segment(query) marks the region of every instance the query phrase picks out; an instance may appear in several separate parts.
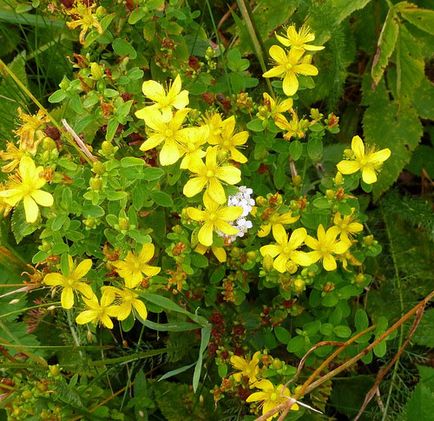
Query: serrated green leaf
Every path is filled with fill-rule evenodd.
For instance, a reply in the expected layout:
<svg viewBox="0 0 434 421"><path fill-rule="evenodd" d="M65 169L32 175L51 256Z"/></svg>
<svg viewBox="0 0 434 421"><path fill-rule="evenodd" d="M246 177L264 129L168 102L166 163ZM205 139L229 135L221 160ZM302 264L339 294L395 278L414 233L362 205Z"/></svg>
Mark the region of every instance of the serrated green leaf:
<svg viewBox="0 0 434 421"><path fill-rule="evenodd" d="M378 40L376 53L374 57L371 70L371 74L374 84L377 85L381 79L388 64L391 56L396 46L400 27L395 8L391 8L388 13Z"/></svg>
<svg viewBox="0 0 434 421"><path fill-rule="evenodd" d="M336 17L338 23L340 23L357 10L364 8L371 0L350 0L352 1L344 0L332 0L332 5L336 8L337 12Z"/></svg>
<svg viewBox="0 0 434 421"><path fill-rule="evenodd" d="M434 35L434 10L423 9L414 7L410 7L408 8L400 9L401 15L409 22L417 27L423 31L427 32L432 35Z"/></svg>
<svg viewBox="0 0 434 421"><path fill-rule="evenodd" d="M422 53L417 41L404 26L401 26L399 34L397 46L396 63L397 68L396 75L396 94L401 103L404 96L405 97L412 99L414 98L414 92L420 85L424 77L424 69L425 65Z"/></svg>

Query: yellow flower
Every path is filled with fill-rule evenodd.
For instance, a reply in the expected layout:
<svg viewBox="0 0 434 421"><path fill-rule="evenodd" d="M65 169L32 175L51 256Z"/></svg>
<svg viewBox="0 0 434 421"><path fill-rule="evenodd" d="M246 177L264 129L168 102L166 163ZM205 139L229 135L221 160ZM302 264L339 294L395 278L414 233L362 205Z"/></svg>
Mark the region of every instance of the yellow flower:
<svg viewBox="0 0 434 421"><path fill-rule="evenodd" d="M209 195L205 193L203 199L205 210L200 210L192 207L186 208L187 215L193 220L199 222L204 222L198 233L198 240L203 246L210 247L213 243L213 231L219 231L227 235L236 235L239 230L228 223L237 219L242 214L243 210L241 207L235 206L229 207L225 206L221 206L213 200Z"/></svg>
<svg viewBox="0 0 434 421"><path fill-rule="evenodd" d="M184 196L192 197L199 193L205 188L212 199L218 203L222 204L226 202L226 194L220 180L232 185L237 184L241 178L241 171L236 167L229 165L220 165L217 161L217 150L209 147L206 153L205 163L200 159L196 159L190 160L188 169L196 175L186 183L183 189Z"/></svg>
<svg viewBox="0 0 434 421"><path fill-rule="evenodd" d="M226 262L227 259L227 255L225 250L223 247L219 247L215 246L207 247L199 243L195 248L196 252L203 255L204 254L210 249L219 262L222 263Z"/></svg>
<svg viewBox="0 0 434 421"><path fill-rule="evenodd" d="M121 289L110 286L103 286L101 289L104 293L106 290L114 293L116 297L116 313L114 310L113 313L119 321L127 319L131 312L136 312L142 320L147 320L147 310L145 304L138 298L138 294L132 290L128 289Z"/></svg>
<svg viewBox="0 0 434 421"><path fill-rule="evenodd" d="M34 162L28 155L21 158L19 166L18 173L21 179L20 181L12 181L9 186L10 188L0 192L0 198L3 198L4 202L11 206L16 206L18 202L23 201L26 219L27 223L34 223L39 215L38 203L41 206L49 207L53 205L53 195L40 189L46 184L46 180L40 175L44 168L40 167L36 167Z"/></svg>
<svg viewBox="0 0 434 421"><path fill-rule="evenodd" d="M113 265L116 269L118 273L125 281L126 288L135 288L142 280L144 276L149 277L157 275L161 269L160 267L151 266L147 264L154 256L155 248L151 242L143 245L142 249L138 255L137 255L130 251L127 254L124 260L119 260L113 263Z"/></svg>
<svg viewBox="0 0 434 421"><path fill-rule="evenodd" d="M359 260L354 257L348 250L347 252L341 255L337 256L337 257L342 263L344 270L348 271L348 263L354 266L361 266L362 264Z"/></svg>
<svg viewBox="0 0 434 421"><path fill-rule="evenodd" d="M72 308L74 301L74 291L78 291L84 296L90 299L93 295L92 288L86 282L81 281L91 268L92 264L92 259L85 259L76 266L73 261L72 257L68 255L68 273L64 274L58 273L50 273L45 276L43 282L45 284L54 287L62 287L61 300L61 304L63 308L68 309Z"/></svg>
<svg viewBox="0 0 434 421"><path fill-rule="evenodd" d="M356 234L363 231L363 225L358 222L354 222L354 219L352 215L348 215L342 216L339 211L334 215L333 223L339 230L340 239L347 242L351 242L350 238L352 234Z"/></svg>
<svg viewBox="0 0 434 421"><path fill-rule="evenodd" d="M149 110L157 109L161 111L163 119L169 121L172 115L172 108L179 110L184 108L189 104L188 91L186 90L181 90L182 84L180 76L178 74L167 92L161 84L153 80L145 81L142 86L142 91L145 96L153 101L155 104L143 108L134 114L139 118L144 119Z"/></svg>
<svg viewBox="0 0 434 421"><path fill-rule="evenodd" d="M261 401L263 402L262 409L262 413L263 415L270 411L281 404L288 401L291 397L290 391L286 386L282 385L274 386L268 379L264 379L255 383L254 387L263 391L259 392L255 392L248 396L246 400L248 403L252 402ZM300 407L295 403L291 406L291 410L297 411ZM279 414L276 413L267 419L267 421L271 420Z"/></svg>
<svg viewBox="0 0 434 421"><path fill-rule="evenodd" d="M284 115L280 115L276 117L275 122L276 126L283 130L287 130L283 137L284 139L289 141L293 137L304 138L306 132L309 126L309 121L305 119L299 120L298 116L296 112L292 111L292 118L289 122Z"/></svg>
<svg viewBox="0 0 434 421"><path fill-rule="evenodd" d="M281 273L288 272L295 273L294 269L295 265L308 266L315 262L309 254L298 250L302 246L308 234L304 228L295 229L289 237L282 225L275 225L273 228L273 235L277 244L272 244L261 247L260 252L263 257L268 255L275 259L272 267Z"/></svg>
<svg viewBox="0 0 434 421"><path fill-rule="evenodd" d="M182 130L182 136L184 143L179 144L180 151L183 156L180 166L181 169L185 169L189 168L191 161L203 158L206 154L201 147L203 145L207 142L208 134L209 132L207 126L202 126L200 127L189 127Z"/></svg>
<svg viewBox="0 0 434 421"><path fill-rule="evenodd" d="M101 324L109 329L113 329L113 323L110 317L115 317L118 313L118 309L116 305L112 305L115 299L115 294L109 290L103 292L100 302L99 301L95 294L90 299L82 298L88 309L80 313L76 318L76 323L81 325L91 322Z"/></svg>
<svg viewBox="0 0 434 421"><path fill-rule="evenodd" d="M41 128L45 123L49 122L49 119L41 109L36 115L29 115L23 112L22 112L21 108L18 108L19 117L21 121L21 125L19 129L15 130L14 132L19 138L20 145L19 150L26 151L34 155L40 142L43 138L45 136Z"/></svg>
<svg viewBox="0 0 434 421"><path fill-rule="evenodd" d="M318 73L318 69L311 64L312 55L307 55L303 57L304 51L303 49L292 49L287 53L284 49L277 45L273 45L268 52L277 65L262 75L266 78L277 77L283 78L283 90L286 96L292 96L297 92L299 85L297 74L300 74L310 76L316 76Z"/></svg>
<svg viewBox="0 0 434 421"><path fill-rule="evenodd" d="M314 261L322 260L323 266L326 271L334 271L337 267L336 261L334 255L340 255L346 252L352 244L344 241L337 241L337 237L340 229L334 226L325 231L323 226L321 223L317 230L317 239L307 235L305 242L308 247L315 251L308 253Z"/></svg>
<svg viewBox="0 0 434 421"><path fill-rule="evenodd" d="M66 10L66 14L72 17L73 21L66 23L69 29L73 29L81 27L81 31L79 36L79 40L81 44L85 44L85 36L89 29L94 28L98 31L99 35L103 33L103 29L97 17L93 13L94 9L98 6L95 4L90 5L92 6L88 6L82 3L79 0L75 2L74 7Z"/></svg>
<svg viewBox="0 0 434 421"><path fill-rule="evenodd" d="M251 359L238 356L234 355L230 358L231 365L237 370L239 370L239 372L233 374L234 379L238 382L241 382L242 378L244 377L248 378L249 382L251 385L257 381L257 377L260 370L258 366L260 360L261 354L258 350Z"/></svg>
<svg viewBox="0 0 434 421"><path fill-rule="evenodd" d="M25 153L24 151L17 148L12 142L8 142L6 146L6 151L0 151L0 158L5 161L12 161L2 167L2 172L8 173L13 171L19 164L21 159Z"/></svg>
<svg viewBox="0 0 434 421"><path fill-rule="evenodd" d="M368 147L365 152L365 146L362 140L359 136L354 136L352 139L351 148L352 150L350 159L341 161L337 165L338 170L343 174L352 174L358 171L362 171L362 180L367 184L374 184L377 180L377 173L385 161L390 157L391 153L390 149L388 148L376 151L374 147Z"/></svg>
<svg viewBox="0 0 434 421"><path fill-rule="evenodd" d="M310 27L303 25L297 33L296 27L292 25L287 28L286 32L286 36L276 35L277 40L286 47L290 47L310 51L318 51L324 49L324 46L317 46L307 44L315 40L315 36L314 33L310 32Z"/></svg>
<svg viewBox="0 0 434 421"><path fill-rule="evenodd" d="M152 149L163 143L163 146L159 155L160 163L164 166L173 164L181 158L182 154L181 147L185 141L185 133L182 125L190 109L183 109L176 112L169 121L165 120L160 112L154 109L155 110L149 110L143 117L147 126L148 126L152 129L152 133L144 143L140 146L140 150L145 151Z"/></svg>
<svg viewBox="0 0 434 421"><path fill-rule="evenodd" d="M283 116L281 113L291 110L293 106L293 101L290 97L282 101L275 101L267 92L263 93L264 105L268 111L266 116L258 112L258 118L262 120L266 118L272 118L274 121L278 117Z"/></svg>
<svg viewBox="0 0 434 421"><path fill-rule="evenodd" d="M223 125L223 121L219 113L214 113L210 115L206 115L204 119L204 126L208 127L209 133L209 137L208 142L211 144L217 144L220 142Z"/></svg>
<svg viewBox="0 0 434 421"><path fill-rule="evenodd" d="M247 131L243 131L235 134L233 133L235 128L235 117L231 116L223 121L221 127L220 136L214 136L213 138L208 140L208 143L212 145L217 145L218 150L227 153L230 158L234 161L241 163L247 163L247 158L243 154L236 149L236 147L241 146L245 144L247 140L249 135Z"/></svg>
<svg viewBox="0 0 434 421"><path fill-rule="evenodd" d="M263 237L268 236L272 229L273 229L277 226L281 226L283 229L283 225L288 225L293 223L297 221L300 217L299 215L293 216L291 212L287 212L282 214L276 213L278 212L273 212L271 215L267 216L266 222L261 225L258 233L258 237ZM265 215L263 213L262 217L263 219Z"/></svg>

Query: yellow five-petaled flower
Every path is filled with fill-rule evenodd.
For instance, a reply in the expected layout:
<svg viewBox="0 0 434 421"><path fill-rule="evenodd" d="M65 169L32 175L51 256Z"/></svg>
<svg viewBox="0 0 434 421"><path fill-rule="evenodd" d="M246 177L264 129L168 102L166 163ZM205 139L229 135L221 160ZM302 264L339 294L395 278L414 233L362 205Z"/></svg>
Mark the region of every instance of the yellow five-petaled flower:
<svg viewBox="0 0 434 421"><path fill-rule="evenodd" d="M307 253L297 250L302 246L308 234L304 228L295 229L292 233L289 238L285 230L282 225L273 225L273 234L276 244L267 245L260 248L260 252L262 256L270 256L275 259L272 266L281 273L288 271L294 273L298 265L305 266L310 266L315 260Z"/></svg>
<svg viewBox="0 0 434 421"><path fill-rule="evenodd" d="M166 91L163 86L159 83L153 80L145 81L142 86L142 91L145 96L153 101L153 105L145 107L137 111L135 114L138 118L145 119L150 110L161 110L162 118L167 121L171 119L172 115L172 108L179 110L184 108L189 104L188 91L186 90L181 90L182 86L181 78L178 74L166 93Z"/></svg>
<svg viewBox="0 0 434 421"><path fill-rule="evenodd" d="M147 320L147 310L145 304L138 298L138 294L132 290L127 288L122 289L111 286L104 286L100 289L104 292L107 291L114 293L116 298L116 308L112 314L115 314L116 318L120 321L127 319L132 312L137 314L142 320Z"/></svg>
<svg viewBox="0 0 434 421"><path fill-rule="evenodd" d="M311 42L315 40L315 35L310 31L310 27L303 25L298 32L295 26L292 25L287 28L286 32L286 36L277 34L276 35L277 40L286 47L290 47L298 49L302 49L308 51L318 51L324 49L324 46L317 46L309 44Z"/></svg>
<svg viewBox="0 0 434 421"><path fill-rule="evenodd" d="M390 157L391 153L390 149L388 148L376 151L374 147L366 148L362 140L359 136L354 136L351 145L351 151L348 152L350 156L348 160L344 160L338 163L337 166L338 170L343 174L352 174L361 171L362 173L362 180L367 184L374 184L377 180L377 173L380 169L385 161Z"/></svg>
<svg viewBox="0 0 434 421"><path fill-rule="evenodd" d="M102 293L100 302L95 294L90 299L82 298L88 308L81 312L76 318L76 324L98 323L101 324L109 329L113 329L113 323L110 317L116 317L118 314L118 306L114 305L115 295L113 291L107 290Z"/></svg>
<svg viewBox="0 0 434 421"><path fill-rule="evenodd" d="M52 287L62 287L61 300L61 304L63 308L68 309L72 308L74 301L74 291L78 291L84 296L90 299L93 295L92 287L83 281L82 280L92 267L92 259L85 259L76 266L73 261L72 257L68 255L68 273L63 274L59 273L49 273L44 278L43 283Z"/></svg>
<svg viewBox="0 0 434 421"><path fill-rule="evenodd" d="M258 351L250 358L245 358L235 355L233 355L230 359L231 364L238 372L232 375L237 382L241 382L242 378L247 378L250 385L254 384L257 380L260 370L258 365L262 354Z"/></svg>
<svg viewBox="0 0 434 421"><path fill-rule="evenodd" d="M26 220L29 223L34 223L39 215L39 210L38 205L48 207L53 206L53 196L49 193L40 189L46 184L46 180L42 175L43 167L36 167L34 162L28 155L21 158L19 166L18 173L20 180L11 182L6 190L0 191L0 198L3 198L4 202L11 206L15 206L21 201L23 201Z"/></svg>
<svg viewBox="0 0 434 421"><path fill-rule="evenodd" d="M277 45L273 45L269 51L270 56L275 62L275 66L263 74L264 78L279 77L283 78L283 90L286 96L293 96L297 91L299 87L299 83L297 77L298 74L310 76L316 76L318 73L318 69L311 64L312 55L307 55L303 57L304 53L303 49L292 48L288 53L284 49Z"/></svg>
<svg viewBox="0 0 434 421"><path fill-rule="evenodd" d="M119 260L114 262L113 265L116 269L118 273L125 281L126 288L135 288L142 280L144 276L151 277L157 275L162 268L148 265L148 263L154 255L155 249L154 245L151 242L143 245L142 249L138 255L130 251L129 250L124 260Z"/></svg>
<svg viewBox="0 0 434 421"><path fill-rule="evenodd" d="M185 209L187 214L193 221L204 222L198 233L198 239L201 245L208 247L213 245L213 231L219 231L227 235L234 235L238 233L238 229L230 225L229 222L233 221L242 215L243 210L241 207L235 206L228 207L220 205L212 199L209 195L205 193L203 199L203 200L206 209L202 210L190 207Z"/></svg>
<svg viewBox="0 0 434 421"><path fill-rule="evenodd" d="M217 159L217 150L213 148L208 148L205 159L205 163L200 159L191 159L188 168L194 175L184 186L183 191L184 195L188 197L192 197L199 193L206 187L206 193L217 203L222 204L226 202L226 195L220 180L221 180L231 185L237 184L241 178L241 173L239 169L231 165L221 165Z"/></svg>
<svg viewBox="0 0 434 421"><path fill-rule="evenodd" d="M248 396L246 402L250 403L251 402L262 401L262 413L263 415L267 413L281 404L291 399L291 395L289 390L286 386L281 384L277 386L273 385L270 380L264 379L255 383L254 387L261 390L260 392L255 392ZM299 409L298 404L294 402L289 409L295 411ZM278 411L267 419L267 421L271 421L274 417L278 416Z"/></svg>
<svg viewBox="0 0 434 421"><path fill-rule="evenodd" d="M337 264L334 255L342 255L350 248L351 244L350 242L342 241L338 241L337 238L340 232L339 228L333 226L326 231L321 223L317 229L317 239L308 235L305 241L306 245L314 251L308 253L314 262L322 259L323 266L326 271L332 271L337 268Z"/></svg>

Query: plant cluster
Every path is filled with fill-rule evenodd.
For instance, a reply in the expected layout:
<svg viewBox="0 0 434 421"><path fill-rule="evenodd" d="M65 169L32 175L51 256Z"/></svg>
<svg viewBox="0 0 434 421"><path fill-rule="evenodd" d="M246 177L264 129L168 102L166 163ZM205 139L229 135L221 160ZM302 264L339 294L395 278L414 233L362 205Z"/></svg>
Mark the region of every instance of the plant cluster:
<svg viewBox="0 0 434 421"><path fill-rule="evenodd" d="M400 312L389 315L367 302L371 290L382 292L381 282L398 285L405 270L397 263L389 217L384 217L387 244L395 275L381 271L382 247L374 232L384 241L384 231L375 226L378 209L413 220L412 211L393 210L393 195L380 204L371 202L371 191L376 199L393 183L412 156L373 127L382 123L378 113L385 109L384 126L396 124L394 136L405 123L419 143L420 118L428 118L427 110L416 113L406 77L410 64L419 69L427 51L409 52L410 30L432 34L433 11L404 2L389 5L371 72L376 91L370 92L364 75L364 132L343 122L321 98L327 78L327 56L346 61L337 52L347 17L370 2L357 0L352 6L335 5L334 34L317 24L322 8L314 1L289 7L282 17L273 16L265 51L260 32L251 19L260 20L261 4L251 11L243 0L235 2L245 22L234 13L236 28L220 29L231 14L224 15L217 27L210 2L136 0L121 2L77 0L18 4L0 1L0 12L27 19L44 16L70 50L66 75L47 75L47 83L57 82L37 99L35 84L26 74L25 55L17 56L8 66L0 61L3 79L0 93L10 85L27 98L12 109L17 117L10 128L5 122L0 187L1 232L0 255L9 262L0 291L0 404L10 420L49 419L237 419L296 419L341 411L335 375L359 361L369 368L396 352L394 377L405 346L404 322L416 314L412 337L431 297L429 284L411 299L429 296L405 315L404 296L399 291ZM396 46L396 68L387 69L387 85L383 77ZM418 376L428 382L428 368L420 366ZM430 219L428 215L418 228L424 236ZM426 203L419 202L418 213L428 214ZM51 40L36 56L57 45ZM392 113L397 106L407 110L404 116ZM231 44L224 34L237 33ZM417 87L426 88L420 76ZM249 38L257 60L250 53Z"/></svg>

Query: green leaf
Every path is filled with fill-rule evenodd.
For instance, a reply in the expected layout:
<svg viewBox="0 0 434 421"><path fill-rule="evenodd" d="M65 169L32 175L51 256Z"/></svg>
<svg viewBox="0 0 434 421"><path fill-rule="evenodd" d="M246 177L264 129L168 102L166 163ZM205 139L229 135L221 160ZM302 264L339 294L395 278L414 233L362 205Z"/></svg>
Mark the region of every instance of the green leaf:
<svg viewBox="0 0 434 421"><path fill-rule="evenodd" d="M406 97L413 101L415 99L414 92L420 85L425 76L424 71L425 64L423 55L418 43L417 39L412 36L406 28L402 26L400 30L397 47L396 62L397 69L396 72L396 96L401 100Z"/></svg>
<svg viewBox="0 0 434 421"><path fill-rule="evenodd" d="M264 131L263 122L258 118L257 118L248 122L246 126L248 130L255 132L260 132Z"/></svg>
<svg viewBox="0 0 434 421"><path fill-rule="evenodd" d="M313 160L313 161L317 161L322 158L323 150L323 144L321 139L317 138L309 139L309 140L307 144L307 151L309 158Z"/></svg>
<svg viewBox="0 0 434 421"><path fill-rule="evenodd" d="M303 336L296 336L288 341L287 347L287 351L293 353L298 353L304 350L306 342L305 337Z"/></svg>
<svg viewBox="0 0 434 421"><path fill-rule="evenodd" d="M164 174L164 170L163 170L160 168L150 167L146 167L143 172L143 179L147 181L152 181L160 179Z"/></svg>
<svg viewBox="0 0 434 421"><path fill-rule="evenodd" d="M338 325L340 326L335 326L333 330L337 337L338 336L340 338L347 338L351 336L351 330L348 326L342 325Z"/></svg>
<svg viewBox="0 0 434 421"><path fill-rule="evenodd" d="M120 164L121 162L121 167L126 168L127 168L135 166L144 166L144 160L140 158L134 157L125 157L121 159Z"/></svg>
<svg viewBox="0 0 434 421"><path fill-rule="evenodd" d="M388 13L378 40L376 53L374 57L371 70L371 74L374 84L377 85L381 79L388 64L391 56L396 46L400 27L395 8L391 8Z"/></svg>
<svg viewBox="0 0 434 421"><path fill-rule="evenodd" d="M286 329L280 326L278 326L274 328L274 332L277 339L283 344L287 344L291 338L291 336L290 332Z"/></svg>
<svg viewBox="0 0 434 421"><path fill-rule="evenodd" d="M132 59L138 58L137 57L137 53L133 46L127 41L122 38L118 38L113 41L112 46L115 53L116 54L120 56L128 56Z"/></svg>
<svg viewBox="0 0 434 421"><path fill-rule="evenodd" d="M199 384L202 367L203 361L203 355L209 343L211 332L211 328L208 326L201 328L201 341L198 359L195 366L192 385L193 385L193 391L196 393Z"/></svg>
<svg viewBox="0 0 434 421"><path fill-rule="evenodd" d="M173 200L170 195L164 192L158 190L155 190L151 191L151 197L157 205L159 205L163 207L172 207L174 204Z"/></svg>
<svg viewBox="0 0 434 421"><path fill-rule="evenodd" d="M290 142L289 147L289 153L291 157L294 161L297 161L301 157L303 150L303 145L300 141L296 140L294 140Z"/></svg>
<svg viewBox="0 0 434 421"><path fill-rule="evenodd" d="M368 317L366 311L360 308L356 310L355 317L355 326L357 330L358 331L362 331L368 327L369 326L369 322Z"/></svg>
<svg viewBox="0 0 434 421"><path fill-rule="evenodd" d="M17 244L21 242L24 237L29 235L35 231L38 227L38 223L32 224L26 223L24 208L22 204L20 204L14 209L11 220L11 229L17 243Z"/></svg>
<svg viewBox="0 0 434 421"><path fill-rule="evenodd" d="M434 348L434 308L426 310L420 323L413 337L413 342L419 345L425 346L429 348Z"/></svg>
<svg viewBox="0 0 434 421"><path fill-rule="evenodd" d="M149 320L143 320L142 322L144 326L157 331L180 332L185 331L198 330L198 325L194 323L180 321L178 322L171 322L163 324L153 322Z"/></svg>
<svg viewBox="0 0 434 421"><path fill-rule="evenodd" d="M61 102L62 101L67 97L67 92L61 89L56 91L48 98L48 102L52 103L52 104Z"/></svg>
<svg viewBox="0 0 434 421"><path fill-rule="evenodd" d="M161 381L174 376L181 373L186 371L192 367L195 366L196 363L192 363L192 364L184 366L174 370L172 370L166 373L159 378L158 381Z"/></svg>
<svg viewBox="0 0 434 421"><path fill-rule="evenodd" d="M401 15L409 22L417 27L423 31L427 32L432 35L434 35L434 10L423 9L414 7L408 7L410 8L400 9Z"/></svg>
<svg viewBox="0 0 434 421"><path fill-rule="evenodd" d="M371 0L350 0L352 1L344 0L332 0L333 5L337 11L336 17L337 23L340 23L357 10L364 8Z"/></svg>
<svg viewBox="0 0 434 421"><path fill-rule="evenodd" d="M105 137L107 141L109 141L113 140L114 137L119 126L119 123L116 118L112 117L108 122L107 126L106 137Z"/></svg>

